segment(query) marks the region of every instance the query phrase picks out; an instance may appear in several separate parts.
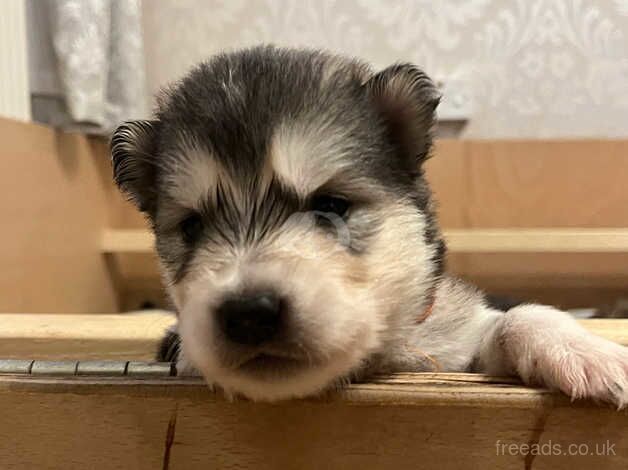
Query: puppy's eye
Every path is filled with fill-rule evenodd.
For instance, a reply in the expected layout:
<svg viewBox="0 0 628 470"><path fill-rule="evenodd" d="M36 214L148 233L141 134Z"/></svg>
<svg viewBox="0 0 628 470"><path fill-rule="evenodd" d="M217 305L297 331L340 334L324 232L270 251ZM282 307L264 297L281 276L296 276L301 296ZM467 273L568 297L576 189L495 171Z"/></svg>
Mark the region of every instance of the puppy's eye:
<svg viewBox="0 0 628 470"><path fill-rule="evenodd" d="M180 229L183 236L184 241L189 244L194 243L200 236L203 230L203 223L200 214L191 214L180 223Z"/></svg>
<svg viewBox="0 0 628 470"><path fill-rule="evenodd" d="M337 215L340 217L344 216L350 207L350 202L345 198L340 196L324 195L314 196L311 205L311 209L315 211L326 213L332 213Z"/></svg>

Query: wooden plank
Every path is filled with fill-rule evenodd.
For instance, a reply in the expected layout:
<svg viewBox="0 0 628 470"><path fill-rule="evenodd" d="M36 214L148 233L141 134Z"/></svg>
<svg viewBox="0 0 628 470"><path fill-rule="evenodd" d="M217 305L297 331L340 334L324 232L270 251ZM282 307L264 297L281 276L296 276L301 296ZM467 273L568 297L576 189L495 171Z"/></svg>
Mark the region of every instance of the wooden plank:
<svg viewBox="0 0 628 470"><path fill-rule="evenodd" d="M628 253L628 229L619 228L613 229L596 229L573 228L569 229L472 229L446 230L444 234L450 251L454 253L544 253L548 252L561 253Z"/></svg>
<svg viewBox="0 0 628 470"><path fill-rule="evenodd" d="M580 320L581 324L590 331L600 336L611 340L623 345L628 346L628 319L622 319L618 320L614 319L589 319L585 320Z"/></svg>
<svg viewBox="0 0 628 470"><path fill-rule="evenodd" d="M169 420L176 406L175 402L158 393L142 394L139 385L134 393L126 393L124 387L115 389L112 394L105 391L107 384L102 382L98 389L85 393L85 388L78 384L65 388L58 386L63 380L42 381L36 385L24 379L13 379L0 377L0 402L6 410L0 423L0 469L158 469L162 468L165 438Z"/></svg>
<svg viewBox="0 0 628 470"><path fill-rule="evenodd" d="M158 343L167 328L174 324L176 319L172 313L161 311L149 311L142 313L85 315L77 314L0 314L0 359L74 359L78 360L91 359L152 359ZM628 345L628 319L601 319L599 320L580 320L582 325L594 333L622 344Z"/></svg>
<svg viewBox="0 0 628 470"><path fill-rule="evenodd" d="M570 228L566 229L451 229L443 231L451 253L544 253L548 252L559 253L628 253L628 229L612 228L601 229ZM154 253L154 237L151 232L141 229L109 229L104 231L101 245L103 253Z"/></svg>
<svg viewBox="0 0 628 470"><path fill-rule="evenodd" d="M628 414L582 402L571 404L566 397L543 390L526 388L499 379L467 374L399 374L368 384L357 384L319 398L270 404L252 403L244 400L226 401L195 379L59 378L0 376L0 401L4 409L0 429L0 467L5 468L116 468L188 470L211 468L280 468L293 469L398 468L455 469L462 468L622 469L628 465ZM586 446L592 454L608 442L612 447L609 455L552 455L524 456L525 445L537 445L567 453L571 446Z"/></svg>
<svg viewBox="0 0 628 470"><path fill-rule="evenodd" d="M78 360L93 359L153 360L160 340L168 327L175 323L176 319L173 314L167 312L151 311L151 313L123 314L0 314L0 359L74 359Z"/></svg>
<svg viewBox="0 0 628 470"><path fill-rule="evenodd" d="M607 316L616 310L618 299L628 299L628 289L625 279L611 282L607 279L596 278L592 280L581 277L579 281L576 277L562 278L557 279L556 276L536 276L532 278L512 277L501 277L492 275L485 278L473 277L474 284L491 294L522 301L540 303L556 306L561 309L588 308L599 309Z"/></svg>
<svg viewBox="0 0 628 470"><path fill-rule="evenodd" d="M628 277L625 270L628 265L628 253L561 253L555 252L533 253L486 253L477 253L453 254L447 267L451 272L471 281L488 292L499 292L510 297L550 304L555 304L565 308L608 308L622 299L628 298Z"/></svg>
<svg viewBox="0 0 628 470"><path fill-rule="evenodd" d="M154 253L154 235L150 231L143 229L108 229L103 232L101 246L102 253Z"/></svg>

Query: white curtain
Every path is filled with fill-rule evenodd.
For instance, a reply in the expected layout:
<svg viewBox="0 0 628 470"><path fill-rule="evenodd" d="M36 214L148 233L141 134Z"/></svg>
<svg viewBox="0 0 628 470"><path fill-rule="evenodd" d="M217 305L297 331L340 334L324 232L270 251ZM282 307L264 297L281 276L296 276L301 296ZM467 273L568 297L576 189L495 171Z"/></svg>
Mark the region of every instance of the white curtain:
<svg viewBox="0 0 628 470"><path fill-rule="evenodd" d="M141 23L141 6L139 0L29 0L29 24L31 84L34 118L53 125L95 133L109 133L120 121L145 117L146 105L145 67Z"/></svg>

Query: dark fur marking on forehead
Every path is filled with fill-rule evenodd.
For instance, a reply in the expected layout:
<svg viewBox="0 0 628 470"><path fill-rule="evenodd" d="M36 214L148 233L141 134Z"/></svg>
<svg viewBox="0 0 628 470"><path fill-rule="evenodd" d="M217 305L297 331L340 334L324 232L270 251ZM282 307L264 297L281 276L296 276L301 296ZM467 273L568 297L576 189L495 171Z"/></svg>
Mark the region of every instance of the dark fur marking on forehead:
<svg viewBox="0 0 628 470"><path fill-rule="evenodd" d="M221 163L228 173L242 181L256 173L267 156L272 135L281 122L292 122L309 114L326 115L339 126L356 128L364 123L360 116L368 109L362 87L366 69L363 64L315 51L300 51L279 49L271 47L260 47L229 54L219 55L199 66L161 97L157 117L163 125L160 140L161 148L175 154L183 139L190 139L199 144Z"/></svg>

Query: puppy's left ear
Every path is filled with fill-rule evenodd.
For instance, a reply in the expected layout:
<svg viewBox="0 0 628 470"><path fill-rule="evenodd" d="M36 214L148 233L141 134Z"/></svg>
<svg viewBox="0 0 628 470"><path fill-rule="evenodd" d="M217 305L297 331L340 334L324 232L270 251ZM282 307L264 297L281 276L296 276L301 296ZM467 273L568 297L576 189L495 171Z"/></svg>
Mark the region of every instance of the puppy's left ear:
<svg viewBox="0 0 628 470"><path fill-rule="evenodd" d="M112 158L113 174L115 182L122 192L128 196L131 201L135 203L139 210L149 215L153 215L156 196L155 180L156 176L156 140L159 122L150 120L126 121L116 129L111 138L110 145Z"/></svg>
<svg viewBox="0 0 628 470"><path fill-rule="evenodd" d="M387 68L376 74L366 82L367 91L386 123L391 140L400 150L414 172L428 157L432 141L432 129L435 122L435 111L441 97L437 88L430 78L421 70L412 64L398 64Z"/></svg>

